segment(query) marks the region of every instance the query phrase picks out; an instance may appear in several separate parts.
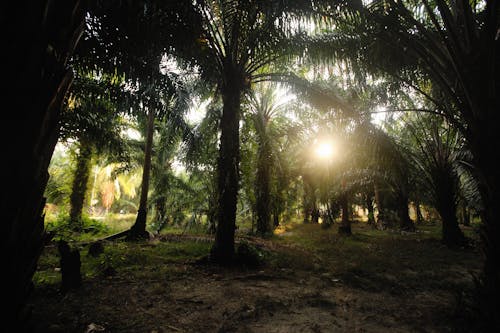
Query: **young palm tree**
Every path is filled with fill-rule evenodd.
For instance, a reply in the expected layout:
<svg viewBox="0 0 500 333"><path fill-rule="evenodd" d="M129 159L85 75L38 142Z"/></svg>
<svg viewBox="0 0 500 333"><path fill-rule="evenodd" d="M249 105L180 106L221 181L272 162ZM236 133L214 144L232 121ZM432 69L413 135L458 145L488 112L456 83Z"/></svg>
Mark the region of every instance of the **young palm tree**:
<svg viewBox="0 0 500 333"><path fill-rule="evenodd" d="M451 247L461 246L465 244L465 237L458 224L457 213L457 203L459 195L459 176L457 170L457 165L464 149L464 141L457 131L443 123L441 119L421 116L405 125L415 144L409 143L411 157L420 171L420 176L424 178L423 185L428 188L436 208L442 219L442 242Z"/></svg>
<svg viewBox="0 0 500 333"><path fill-rule="evenodd" d="M255 192L257 219L257 233L261 235L267 235L272 231L271 220L271 193L273 166L276 166L279 161L277 156L278 152L277 142L279 134L285 130L277 127L275 118L284 110L285 104L281 103L277 100L277 94L274 86L269 85L259 90L255 91L250 96L250 106L253 123L258 142L256 168Z"/></svg>

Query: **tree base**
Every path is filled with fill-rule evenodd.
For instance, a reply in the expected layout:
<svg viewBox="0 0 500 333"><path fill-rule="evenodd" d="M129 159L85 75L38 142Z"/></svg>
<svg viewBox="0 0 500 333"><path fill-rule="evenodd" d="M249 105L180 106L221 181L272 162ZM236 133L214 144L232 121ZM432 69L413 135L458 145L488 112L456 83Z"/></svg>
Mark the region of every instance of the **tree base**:
<svg viewBox="0 0 500 333"><path fill-rule="evenodd" d="M340 225L338 229L338 233L342 235L352 235L352 233L351 226L344 226Z"/></svg>

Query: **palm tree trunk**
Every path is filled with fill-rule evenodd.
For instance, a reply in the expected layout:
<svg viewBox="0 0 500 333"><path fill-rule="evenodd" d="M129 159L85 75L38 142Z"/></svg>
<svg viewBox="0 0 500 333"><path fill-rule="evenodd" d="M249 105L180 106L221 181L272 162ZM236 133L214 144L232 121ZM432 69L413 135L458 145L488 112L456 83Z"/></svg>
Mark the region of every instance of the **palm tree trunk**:
<svg viewBox="0 0 500 333"><path fill-rule="evenodd" d="M148 238L149 234L146 230L147 210L148 196L151 167L152 149L154 129L154 121L155 117L154 110L150 109L148 111L146 143L145 144L145 152L141 188L141 193L139 207L136 220L134 224L131 228L127 237L127 239L132 240Z"/></svg>
<svg viewBox="0 0 500 333"><path fill-rule="evenodd" d="M349 210L349 205L348 194L349 193L345 192L341 194L340 199L341 210L342 212L341 222L338 229L339 234L347 235L351 235L352 234L351 225Z"/></svg>
<svg viewBox="0 0 500 333"><path fill-rule="evenodd" d="M414 203L416 218L416 223L417 225L421 225L423 222L423 218L419 200L415 200Z"/></svg>
<svg viewBox="0 0 500 333"><path fill-rule="evenodd" d="M369 192L365 194L365 202L368 212L368 225L374 226L375 224L374 214L373 197L373 192Z"/></svg>
<svg viewBox="0 0 500 333"><path fill-rule="evenodd" d="M31 282L44 241L44 219L43 212L45 201L43 195L48 179L48 166L57 141L59 112L66 92L72 81L72 75L66 65L83 31L83 13L80 9L79 1L21 1L1 3L0 8L2 14L1 26L3 31L9 31L4 40L10 51L2 53L2 62L9 65L4 68L3 77L8 84L4 91L4 96L8 96L8 101L15 102L15 112L9 112L9 121L2 121L0 133L7 133L10 144L6 144L4 154L8 159L4 166L4 174L9 176L9 181L1 196L2 225L0 235L0 258L3 281L0 288L2 315L2 331L22 331L27 322L24 306L32 287ZM5 112L10 110L4 105Z"/></svg>
<svg viewBox="0 0 500 333"><path fill-rule="evenodd" d="M239 137L240 105L242 90L241 85L235 78L228 75L228 81L222 92L223 98L223 112L220 125L221 131L218 166L218 214L217 218L218 222L214 244L211 250L211 257L214 261L222 264L226 264L232 262L235 252L234 243L237 200L239 177L239 167L240 157L239 150L240 146Z"/></svg>
<svg viewBox="0 0 500 333"><path fill-rule="evenodd" d="M438 173L439 177L434 182L440 186L435 190L436 200L436 208L442 220L442 239L443 243L450 247L457 247L465 244L465 238L458 224L458 220L456 215L457 211L456 196L456 187L454 184L453 176L450 176L446 173Z"/></svg>
<svg viewBox="0 0 500 333"><path fill-rule="evenodd" d="M470 212L466 204L464 202L461 206L462 214L462 222L464 226L470 226L471 219Z"/></svg>
<svg viewBox="0 0 500 333"><path fill-rule="evenodd" d="M259 151L256 180L256 197L257 219L257 233L261 235L269 234L271 230L270 217L270 175L269 154L269 150L266 142L262 142Z"/></svg>
<svg viewBox="0 0 500 333"><path fill-rule="evenodd" d="M375 204L377 209L376 226L377 229L383 230L387 228L387 223L386 218L384 214L384 207L382 207L382 202L379 188L375 182L374 184L374 194Z"/></svg>
<svg viewBox="0 0 500 333"><path fill-rule="evenodd" d="M409 203L408 197L405 195L400 193L398 196L397 201L397 212L400 224L400 229L404 231L414 231L415 227L409 216L408 201Z"/></svg>
<svg viewBox="0 0 500 333"><path fill-rule="evenodd" d="M90 175L92 149L87 143L80 141L80 145L79 152L77 156L77 162L72 187L72 191L70 197L70 220L69 222L72 229L81 231L83 227L82 214L86 191L87 191L87 186Z"/></svg>
<svg viewBox="0 0 500 333"><path fill-rule="evenodd" d="M483 203L481 234L483 255L485 259L481 277L478 301L483 321L492 327L500 327L500 225L499 221L500 213L500 177L498 165L499 153L497 150L491 149L491 142L498 142L498 135L500 131L492 129L487 126L481 126L478 136L479 140L472 146L475 162L478 172L478 176ZM495 122L489 122L492 126L500 124L500 119ZM497 138L490 133L496 133ZM493 113L496 109L489 111Z"/></svg>
<svg viewBox="0 0 500 333"><path fill-rule="evenodd" d="M456 208L453 204L452 206L443 206L438 208L438 211L441 217L442 223L442 239L443 243L449 247L456 247L464 245L465 241L465 237L463 233L459 227L458 222L456 215Z"/></svg>

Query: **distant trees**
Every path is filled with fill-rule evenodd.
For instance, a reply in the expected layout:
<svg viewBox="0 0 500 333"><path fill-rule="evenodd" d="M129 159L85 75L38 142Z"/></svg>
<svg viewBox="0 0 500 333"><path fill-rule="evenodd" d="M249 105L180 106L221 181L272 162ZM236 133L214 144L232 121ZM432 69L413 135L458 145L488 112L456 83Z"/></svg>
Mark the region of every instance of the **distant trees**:
<svg viewBox="0 0 500 333"><path fill-rule="evenodd" d="M431 203L438 211L442 221L442 242L451 247L464 246L465 238L458 225L458 199L460 195L459 165L466 161L467 152L463 138L456 129L452 128L442 119L427 115L421 115L408 120L401 130L399 140L400 144L404 145L408 153L407 157L416 167L417 175L415 180L430 193Z"/></svg>
<svg viewBox="0 0 500 333"><path fill-rule="evenodd" d="M118 100L121 87L118 78L101 74L99 80L96 73L78 73L65 102L65 107L62 114L60 140L75 140L77 145L76 154L76 164L70 197L70 207L69 220L71 227L75 230L82 230L82 211L91 169L91 161L94 152L106 152L117 157L124 154L123 141L121 137L122 123L120 113L118 109Z"/></svg>
<svg viewBox="0 0 500 333"><path fill-rule="evenodd" d="M499 152L488 149L490 142L500 142L499 117L499 107L500 85L497 84L500 66L498 29L500 17L500 3L496 1L423 1L375 1L364 4L359 1L340 1L338 6L331 6L330 2L324 8L346 33L337 28L335 34L324 35L316 39L318 54L348 58L374 73L399 79L402 84L425 96L434 106L431 111L441 113L464 137L471 152L484 205L482 234L485 257L485 263L481 280L484 297L480 299L482 313L488 325L499 326L500 292L500 228L497 220L500 213L498 204L500 197L500 174L496 164Z"/></svg>

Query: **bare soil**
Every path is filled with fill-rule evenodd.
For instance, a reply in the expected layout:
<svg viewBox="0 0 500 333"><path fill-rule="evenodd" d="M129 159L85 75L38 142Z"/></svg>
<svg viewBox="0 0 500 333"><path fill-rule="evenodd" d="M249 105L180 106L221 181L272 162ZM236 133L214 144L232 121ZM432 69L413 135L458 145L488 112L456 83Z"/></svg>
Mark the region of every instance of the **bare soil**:
<svg viewBox="0 0 500 333"><path fill-rule="evenodd" d="M340 238L334 231L323 230L318 226L297 226L270 240L248 238L244 239L265 255L264 265L251 268L243 266L221 267L207 264L197 258L172 258L165 255L138 262L131 269L115 264L112 270L102 270L100 274L85 278L81 289L64 294L60 293L57 279L37 281L30 304L37 332L148 332L434 332L446 332L459 331L461 299L473 289L472 275L480 268L479 254L473 249L449 250L425 233L408 235L371 233L365 226L356 226L353 231L359 235L349 239ZM206 242L204 238L164 239L133 245L145 250L150 257L156 248L167 247L177 242ZM40 273L57 271L57 261L42 258ZM114 245L106 243L106 250ZM49 248L43 256L50 256ZM82 261L87 259L82 250Z"/></svg>

